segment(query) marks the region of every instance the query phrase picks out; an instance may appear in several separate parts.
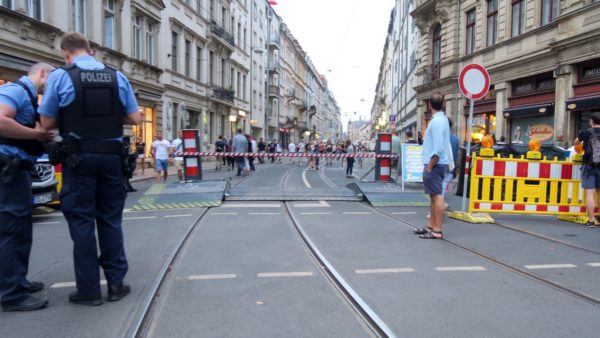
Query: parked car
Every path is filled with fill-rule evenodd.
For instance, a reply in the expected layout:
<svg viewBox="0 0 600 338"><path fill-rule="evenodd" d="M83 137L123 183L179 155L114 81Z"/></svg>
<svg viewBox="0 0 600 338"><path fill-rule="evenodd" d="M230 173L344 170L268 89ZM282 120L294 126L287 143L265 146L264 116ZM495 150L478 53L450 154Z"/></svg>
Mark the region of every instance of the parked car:
<svg viewBox="0 0 600 338"><path fill-rule="evenodd" d="M32 189L32 201L34 207L42 206L50 204L58 204L58 190L57 188L59 184L54 166L50 164L46 155L38 159L31 171Z"/></svg>
<svg viewBox="0 0 600 338"><path fill-rule="evenodd" d="M515 158L520 158L521 155L526 155L529 149L527 144L518 144L514 143L512 144L494 144L493 148L496 154L500 154L502 158L508 158L511 154ZM545 157L549 160L554 160L555 158L560 161L566 160L568 156L566 150L553 145L543 144L540 150L542 157ZM456 195L462 196L464 184L464 169L466 149L461 147L460 165L457 166L458 182ZM471 157L474 153L478 153L481 149L481 144L476 144L471 146ZM471 161L470 165L472 165Z"/></svg>

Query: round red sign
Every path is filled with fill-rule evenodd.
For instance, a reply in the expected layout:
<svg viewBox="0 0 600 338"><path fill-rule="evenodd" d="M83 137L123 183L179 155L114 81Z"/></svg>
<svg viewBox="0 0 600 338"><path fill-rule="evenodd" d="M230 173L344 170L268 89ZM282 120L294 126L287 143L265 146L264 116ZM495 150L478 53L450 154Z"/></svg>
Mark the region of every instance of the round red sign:
<svg viewBox="0 0 600 338"><path fill-rule="evenodd" d="M482 66L478 64L469 64L462 69L459 76L459 87L464 96L470 99L475 100L483 98L488 92L490 84L490 78L486 69Z"/></svg>

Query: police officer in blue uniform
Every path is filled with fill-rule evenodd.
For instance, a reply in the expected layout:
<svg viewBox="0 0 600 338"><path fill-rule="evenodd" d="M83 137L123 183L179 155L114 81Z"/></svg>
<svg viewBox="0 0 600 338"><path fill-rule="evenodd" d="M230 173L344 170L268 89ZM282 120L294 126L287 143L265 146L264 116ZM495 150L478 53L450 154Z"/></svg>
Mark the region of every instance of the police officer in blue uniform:
<svg viewBox="0 0 600 338"><path fill-rule="evenodd" d="M32 244L32 202L30 170L37 159L43 152L42 142L50 138L50 133L43 129L36 123L37 105L37 95L43 88L53 67L42 62L31 66L27 76L23 76L18 81L0 86L0 298L2 311L29 311L41 309L47 306L48 300L43 297L35 297L30 294L44 290L44 284L40 282L27 281L29 259Z"/></svg>
<svg viewBox="0 0 600 338"><path fill-rule="evenodd" d="M73 256L77 290L69 294L69 302L93 306L102 305L100 282L100 266L104 271L108 286L108 301L118 301L130 292L130 287L124 280L128 267L124 248L122 226L122 215L126 194L123 184L122 149L123 124L138 124L140 119L136 100L130 84L123 74L98 62L90 55L91 49L86 38L81 33L68 33L63 36L60 46L66 65L50 74L40 109L42 126L49 130L57 125L62 138L63 160L63 184L61 192L61 208L67 220L74 247ZM100 249L100 255L97 254L97 241ZM96 227L98 235L96 240Z"/></svg>

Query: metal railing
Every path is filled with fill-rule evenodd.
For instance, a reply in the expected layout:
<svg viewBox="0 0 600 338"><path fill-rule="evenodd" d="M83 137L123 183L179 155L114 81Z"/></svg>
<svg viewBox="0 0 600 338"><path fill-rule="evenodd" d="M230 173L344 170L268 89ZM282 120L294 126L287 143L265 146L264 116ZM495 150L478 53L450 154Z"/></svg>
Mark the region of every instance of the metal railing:
<svg viewBox="0 0 600 338"><path fill-rule="evenodd" d="M269 88L269 95L274 96L281 96L281 91L279 86L275 85L270 85Z"/></svg>
<svg viewBox="0 0 600 338"><path fill-rule="evenodd" d="M220 37L229 43L233 46L235 45L235 41L234 36L230 33L223 27L219 25L216 21L212 20L211 25L211 32L216 35Z"/></svg>
<svg viewBox="0 0 600 338"><path fill-rule="evenodd" d="M213 95L215 98L233 103L235 99L235 92L236 91L217 86L213 86Z"/></svg>

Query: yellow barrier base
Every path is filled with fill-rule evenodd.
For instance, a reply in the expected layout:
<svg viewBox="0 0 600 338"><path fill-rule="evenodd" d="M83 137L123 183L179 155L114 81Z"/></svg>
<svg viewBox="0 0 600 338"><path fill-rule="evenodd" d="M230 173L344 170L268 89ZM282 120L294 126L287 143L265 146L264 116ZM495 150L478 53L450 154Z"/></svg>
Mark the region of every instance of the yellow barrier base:
<svg viewBox="0 0 600 338"><path fill-rule="evenodd" d="M589 219L587 215L575 215L577 216L571 215L562 215L557 217L557 219L561 220L578 224L586 224Z"/></svg>
<svg viewBox="0 0 600 338"><path fill-rule="evenodd" d="M449 213L449 217L471 223L495 223L494 219L490 215L483 213L472 213L457 211L453 211Z"/></svg>

